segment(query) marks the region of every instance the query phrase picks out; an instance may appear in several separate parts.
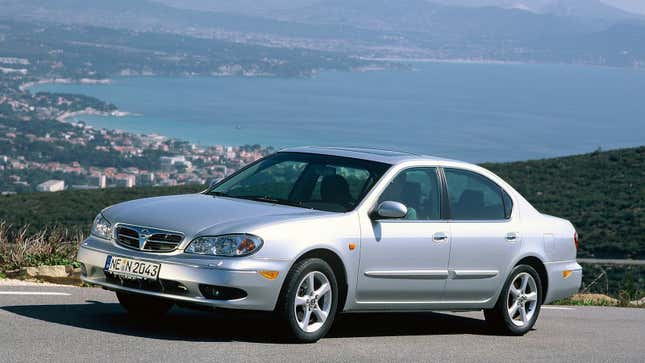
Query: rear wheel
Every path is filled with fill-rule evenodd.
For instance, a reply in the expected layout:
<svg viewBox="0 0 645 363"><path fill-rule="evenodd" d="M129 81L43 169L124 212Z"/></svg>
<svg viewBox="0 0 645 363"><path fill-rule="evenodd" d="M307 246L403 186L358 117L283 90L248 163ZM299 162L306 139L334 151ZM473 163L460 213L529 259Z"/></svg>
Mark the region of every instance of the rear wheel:
<svg viewBox="0 0 645 363"><path fill-rule="evenodd" d="M120 291L117 291L116 294L121 306L125 308L129 314L139 317L146 318L163 316L166 313L175 305L172 302L158 298L137 294L133 294Z"/></svg>
<svg viewBox="0 0 645 363"><path fill-rule="evenodd" d="M299 342L315 342L324 336L329 330L335 318L338 301L338 288L334 273L330 266L323 259L313 258L298 262L291 270L286 279L282 297L277 311L280 319L286 326L289 336Z"/></svg>
<svg viewBox="0 0 645 363"><path fill-rule="evenodd" d="M486 321L494 328L502 333L512 335L522 335L529 331L535 323L540 311L542 299L542 291L541 282L538 274L531 266L525 265L520 265L515 267L509 276L503 288L495 307L491 309L484 310Z"/></svg>

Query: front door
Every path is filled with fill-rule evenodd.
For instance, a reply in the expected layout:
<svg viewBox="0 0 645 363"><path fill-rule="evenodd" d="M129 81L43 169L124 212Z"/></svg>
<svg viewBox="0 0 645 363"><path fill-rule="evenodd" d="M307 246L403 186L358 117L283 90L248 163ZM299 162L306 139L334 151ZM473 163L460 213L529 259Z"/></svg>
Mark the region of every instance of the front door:
<svg viewBox="0 0 645 363"><path fill-rule="evenodd" d="M395 304L401 309L418 307L423 304L439 302L442 298L447 277L450 247L449 224L441 220L441 190L437 170L429 167L416 167L401 171L388 186L380 197L378 203L385 201L395 201L403 203L409 210L405 218L397 219L371 219L366 216L361 219L361 230L362 236L359 274L357 284L357 303L369 309L369 305L388 307Z"/></svg>

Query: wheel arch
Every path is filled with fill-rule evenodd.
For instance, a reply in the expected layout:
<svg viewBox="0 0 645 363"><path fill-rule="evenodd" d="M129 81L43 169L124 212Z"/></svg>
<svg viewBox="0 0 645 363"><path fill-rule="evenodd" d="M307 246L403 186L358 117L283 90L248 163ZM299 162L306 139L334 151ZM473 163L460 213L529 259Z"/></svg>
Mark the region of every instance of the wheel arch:
<svg viewBox="0 0 645 363"><path fill-rule="evenodd" d="M341 257L337 253L330 249L326 248L314 248L316 249L308 250L301 255L291 264L290 272L294 265L303 260L311 258L320 258L329 264L333 271L337 280L339 291L339 297L337 309L339 311L343 310L346 302L349 286L347 273L345 265ZM284 280L280 295L282 296L287 280Z"/></svg>

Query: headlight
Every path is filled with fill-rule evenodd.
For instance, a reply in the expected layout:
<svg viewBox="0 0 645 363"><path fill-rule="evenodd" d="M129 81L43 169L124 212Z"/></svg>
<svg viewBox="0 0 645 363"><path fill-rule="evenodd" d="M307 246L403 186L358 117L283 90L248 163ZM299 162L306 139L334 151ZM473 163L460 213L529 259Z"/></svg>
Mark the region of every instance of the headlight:
<svg viewBox="0 0 645 363"><path fill-rule="evenodd" d="M92 227L91 234L98 237L105 239L111 240L113 235L112 231L113 231L111 223L100 213L95 217Z"/></svg>
<svg viewBox="0 0 645 363"><path fill-rule="evenodd" d="M248 234L229 234L231 235L209 236L198 237L191 242L185 250L186 253L190 253L206 255L236 257L245 256L255 252L260 249L263 244L263 240L259 237Z"/></svg>

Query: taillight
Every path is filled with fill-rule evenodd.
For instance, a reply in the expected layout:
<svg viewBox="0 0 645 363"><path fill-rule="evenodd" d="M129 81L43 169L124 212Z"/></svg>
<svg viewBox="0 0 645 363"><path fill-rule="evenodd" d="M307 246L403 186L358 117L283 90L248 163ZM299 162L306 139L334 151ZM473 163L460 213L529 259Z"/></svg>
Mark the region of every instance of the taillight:
<svg viewBox="0 0 645 363"><path fill-rule="evenodd" d="M577 232L574 232L574 236L573 238L576 250L580 249L579 248L579 241Z"/></svg>

